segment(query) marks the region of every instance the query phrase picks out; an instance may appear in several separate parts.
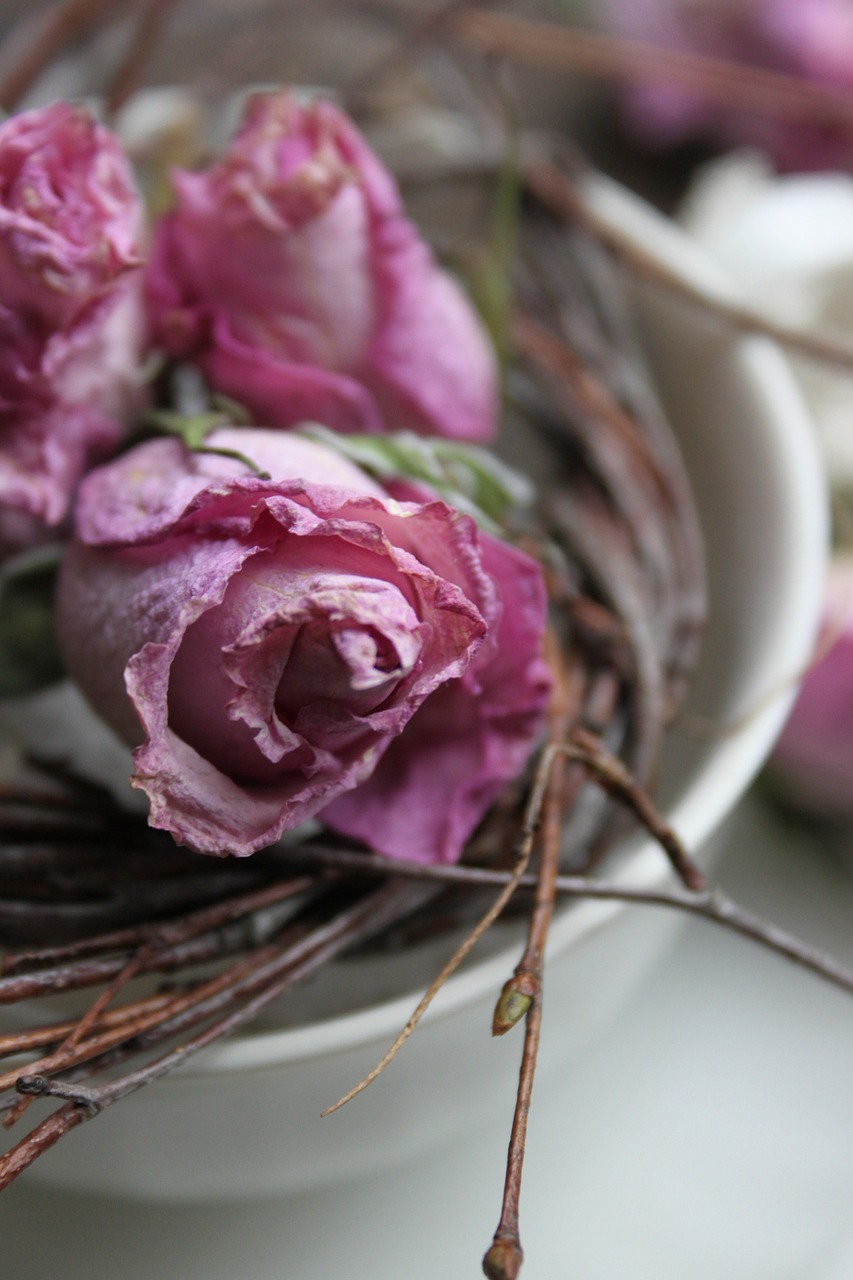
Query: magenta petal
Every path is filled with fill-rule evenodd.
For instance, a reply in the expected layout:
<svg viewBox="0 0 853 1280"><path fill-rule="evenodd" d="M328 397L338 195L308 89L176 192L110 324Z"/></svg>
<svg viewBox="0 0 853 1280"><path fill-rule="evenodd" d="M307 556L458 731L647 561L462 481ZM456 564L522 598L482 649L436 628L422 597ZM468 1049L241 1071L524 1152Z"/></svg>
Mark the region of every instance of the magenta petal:
<svg viewBox="0 0 853 1280"><path fill-rule="evenodd" d="M0 127L0 506L28 513L52 525L64 518L81 474L115 448L130 417L142 400L140 371L145 334L140 271L144 234L144 213L130 167L116 139L83 110L57 104L8 118Z"/></svg>
<svg viewBox="0 0 853 1280"><path fill-rule="evenodd" d="M301 364L279 357L272 351L236 341L222 321L215 326L216 341L199 358L200 366L212 385L248 408L256 420L282 427L291 427L314 421L344 433L375 433L383 430L384 423L376 398L368 388L355 377L312 364Z"/></svg>
<svg viewBox="0 0 853 1280"><path fill-rule="evenodd" d="M507 782L520 775L541 729L551 686L550 673L540 654L547 606L540 569L532 560L510 547L484 535L483 560L500 588L502 609L494 643L463 679L449 682L432 696L383 756L369 780L323 809L322 820L341 834L358 839L385 855L428 863L457 861L468 837Z"/></svg>

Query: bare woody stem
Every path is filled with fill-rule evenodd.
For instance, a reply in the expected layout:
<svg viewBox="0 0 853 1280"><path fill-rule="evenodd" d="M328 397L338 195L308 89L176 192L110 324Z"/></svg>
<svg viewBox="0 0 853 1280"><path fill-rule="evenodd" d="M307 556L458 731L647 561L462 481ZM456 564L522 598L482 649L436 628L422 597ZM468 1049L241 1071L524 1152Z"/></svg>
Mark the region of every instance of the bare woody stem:
<svg viewBox="0 0 853 1280"><path fill-rule="evenodd" d="M525 180L529 188L541 202L569 223L581 227L635 275L699 308L723 324L740 332L760 334L772 339L792 352L818 362L847 370L853 370L853 343L840 337L818 334L777 322L755 310L697 286L616 227L584 199L578 186L550 161L530 163L525 170Z"/></svg>
<svg viewBox="0 0 853 1280"><path fill-rule="evenodd" d="M56 6L40 22L31 41L17 59L14 66L0 84L0 106L7 111L13 110L21 99L35 83L39 76L63 50L90 31L104 14L115 7L115 0L69 0Z"/></svg>
<svg viewBox="0 0 853 1280"><path fill-rule="evenodd" d="M173 9L177 7L181 0L148 0L123 58L113 74L107 94L107 111L114 114L124 105L137 89L142 81L146 68L156 52Z"/></svg>
<svg viewBox="0 0 853 1280"><path fill-rule="evenodd" d="M548 742L556 754L543 803L539 861L534 902L529 921L527 943L512 978L505 984L495 1010L492 1031L501 1036L524 1017L525 1030L516 1101L509 1143L500 1218L491 1245L483 1259L483 1271L490 1280L515 1280L524 1259L519 1230L519 1204L527 1128L541 1030L544 954L555 903L563 816L584 781L583 770L575 768L567 778L567 760L560 748L572 723L576 718L584 678L576 663L570 667L561 659L555 639L551 633L548 658L555 682L549 713Z"/></svg>
<svg viewBox="0 0 853 1280"><path fill-rule="evenodd" d="M845 128L853 133L853 108L848 91L831 85L815 83L796 76L695 53L658 47L556 24L503 13L493 13L481 7L465 9L447 24L447 30L463 45L494 56L502 56L528 65L626 84L649 83L684 87L693 95L728 108L818 125Z"/></svg>
<svg viewBox="0 0 853 1280"><path fill-rule="evenodd" d="M0 1159L0 1191L34 1160L63 1136L65 1132L155 1079L165 1075L193 1055L255 1018L270 1001L343 949L379 931L399 917L402 911L418 909L432 893L430 886L410 887L391 881L345 909L312 936L304 938L268 960L266 979L258 988L249 986L249 997L230 1013L153 1061L125 1075L96 1088L33 1076L19 1078L18 1087L22 1093L63 1098L68 1100Z"/></svg>
<svg viewBox="0 0 853 1280"><path fill-rule="evenodd" d="M530 862L535 836L539 826L544 797L558 752L549 745L542 751L516 849L515 864L511 873L502 877L500 882L501 892L453 953L417 1004L405 1025L378 1063L355 1086L320 1114L325 1117L338 1110L364 1090L383 1072L410 1037L436 995L483 935L500 916L519 885Z"/></svg>

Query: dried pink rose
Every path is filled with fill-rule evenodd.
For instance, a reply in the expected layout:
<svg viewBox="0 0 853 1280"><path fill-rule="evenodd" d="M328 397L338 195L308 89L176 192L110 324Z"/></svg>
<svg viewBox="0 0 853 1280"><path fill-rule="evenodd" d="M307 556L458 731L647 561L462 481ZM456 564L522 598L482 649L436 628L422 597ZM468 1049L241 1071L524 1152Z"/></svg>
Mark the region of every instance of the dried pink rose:
<svg viewBox="0 0 853 1280"><path fill-rule="evenodd" d="M853 645L853 558L839 557L832 564L828 578L822 633L818 648L825 650L805 676L792 711L771 759L771 772L788 802L807 811L832 819L850 820L853 815Z"/></svg>
<svg viewBox="0 0 853 1280"><path fill-rule="evenodd" d="M349 433L403 429L482 442L491 438L496 426L496 368L489 340L461 289L439 267L403 211L395 183L346 116L327 101L301 106L286 91L250 98L239 132L224 156L204 173L176 173L177 208L159 222L149 275L149 299L160 342L172 356L197 362L213 387L247 405L258 421L285 428L311 419Z"/></svg>
<svg viewBox="0 0 853 1280"><path fill-rule="evenodd" d="M853 7L848 0L691 0L602 0L598 13L601 24L617 35L670 49L711 55L767 69L794 74L815 82L847 89L853 88ZM735 111L708 102L688 89L664 84L646 85L631 90L626 101L631 125L649 141L664 144L678 143L695 134L710 136L724 144L745 143L764 147L784 170L813 170L849 166L853 152L849 138L842 130L820 129L741 110Z"/></svg>
<svg viewBox="0 0 853 1280"><path fill-rule="evenodd" d="M139 367L144 334L141 261L145 217L129 166L116 139L84 110L60 104L9 118L0 128L0 506L55 524L65 515L76 483L89 463L103 458L120 438L124 419L139 397Z"/></svg>
<svg viewBox="0 0 853 1280"><path fill-rule="evenodd" d="M550 681L540 653L546 604L541 571L526 555L478 532L472 521L441 502L396 502L353 465L317 442L276 431L226 429L209 436L209 445L239 450L274 477L260 480L238 461L188 452L174 439L149 442L86 477L77 506L77 536L62 567L59 595L59 634L69 669L97 710L136 748L133 785L148 792L152 822L201 852L249 854L318 812L330 827L387 854L426 861L451 861L504 783L520 772L539 732Z"/></svg>

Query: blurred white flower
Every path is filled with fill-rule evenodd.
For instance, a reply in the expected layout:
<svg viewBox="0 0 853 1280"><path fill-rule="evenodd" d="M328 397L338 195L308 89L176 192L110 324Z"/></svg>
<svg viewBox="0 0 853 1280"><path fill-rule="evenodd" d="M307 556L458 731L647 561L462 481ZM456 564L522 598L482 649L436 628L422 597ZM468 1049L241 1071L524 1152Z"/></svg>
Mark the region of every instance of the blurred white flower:
<svg viewBox="0 0 853 1280"><path fill-rule="evenodd" d="M853 336L853 176L840 173L776 176L760 152L733 152L704 168L687 194L681 213L682 224L741 290L746 304L776 320L827 334ZM853 375L793 356L792 363L815 419L832 484L837 487L853 485Z"/></svg>

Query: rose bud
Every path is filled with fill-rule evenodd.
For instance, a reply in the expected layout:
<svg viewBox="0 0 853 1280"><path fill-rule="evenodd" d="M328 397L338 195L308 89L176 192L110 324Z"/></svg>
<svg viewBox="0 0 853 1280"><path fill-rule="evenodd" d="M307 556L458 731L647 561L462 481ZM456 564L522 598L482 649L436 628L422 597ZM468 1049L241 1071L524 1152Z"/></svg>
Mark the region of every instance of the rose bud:
<svg viewBox="0 0 853 1280"><path fill-rule="evenodd" d="M531 558L487 535L443 501L396 502L351 463L321 444L278 431L222 429L208 436L208 446L236 450L274 479L259 478L239 460L188 451L175 439L150 441L86 477L77 505L77 535L65 558L59 586L58 629L67 666L97 711L136 749L133 783L150 797L150 822L200 852L250 854L317 813L333 830L362 839L379 852L430 862L455 860L470 832L506 782L520 773L540 731L550 678L540 654L546 603L541 570Z"/></svg>
<svg viewBox="0 0 853 1280"><path fill-rule="evenodd" d="M792 806L831 820L850 820L853 815L853 793L850 788L853 777L853 560L848 556L832 561L828 577L823 624L815 663L805 675L793 709L771 759L771 778L783 799Z"/></svg>
<svg viewBox="0 0 853 1280"><path fill-rule="evenodd" d="M487 335L462 291L439 266L403 212L396 184L350 121L328 101L299 105L288 93L280 92L250 98L238 133L223 157L205 172L175 174L176 208L159 222L148 276L150 308L160 343L173 357L196 362L212 386L247 406L257 420L281 428L313 419L335 430L353 432L404 430L476 441L490 440L496 425L496 367Z"/></svg>
<svg viewBox="0 0 853 1280"><path fill-rule="evenodd" d="M129 166L116 139L83 110L60 104L11 117L0 126L0 505L54 525L65 516L74 487L88 464L105 456L120 438L123 421L139 397L139 367L144 328L140 265L144 215Z"/></svg>

